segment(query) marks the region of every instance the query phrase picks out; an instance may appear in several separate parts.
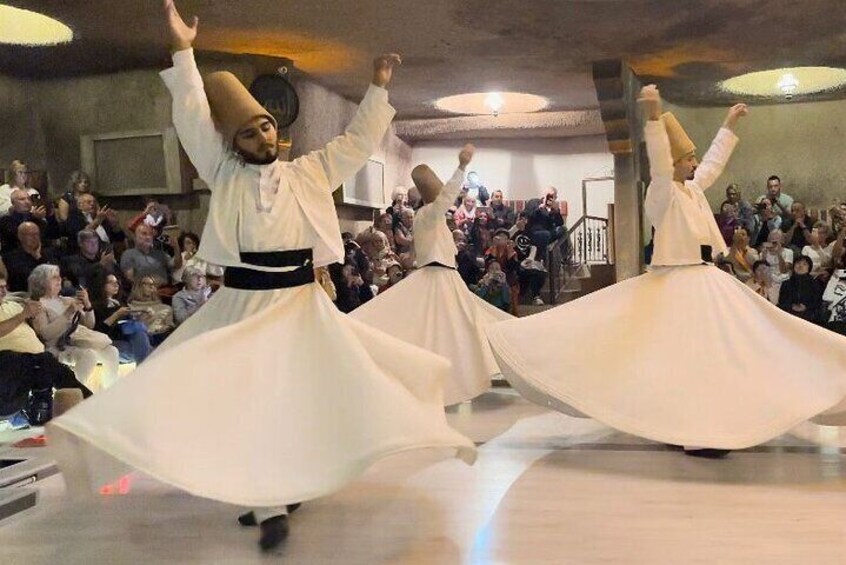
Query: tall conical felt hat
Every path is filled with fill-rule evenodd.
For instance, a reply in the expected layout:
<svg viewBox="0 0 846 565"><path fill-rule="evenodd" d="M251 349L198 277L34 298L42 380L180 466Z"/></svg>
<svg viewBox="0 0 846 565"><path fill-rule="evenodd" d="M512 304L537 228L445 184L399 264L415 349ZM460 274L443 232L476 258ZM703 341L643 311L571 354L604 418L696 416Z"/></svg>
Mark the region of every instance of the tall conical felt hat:
<svg viewBox="0 0 846 565"><path fill-rule="evenodd" d="M252 96L244 85L230 72L222 71L209 74L204 80L205 91L216 125L226 141L231 143L239 129L252 119L258 116L265 116L277 127L276 119Z"/></svg>
<svg viewBox="0 0 846 565"><path fill-rule="evenodd" d="M669 140L673 162L675 163L684 157L695 152L696 147L674 115L670 111L662 114L661 119L665 126Z"/></svg>
<svg viewBox="0 0 846 565"><path fill-rule="evenodd" d="M443 188L443 183L434 172L426 165L418 165L412 171L412 180L420 193L425 203L430 203L434 201Z"/></svg>

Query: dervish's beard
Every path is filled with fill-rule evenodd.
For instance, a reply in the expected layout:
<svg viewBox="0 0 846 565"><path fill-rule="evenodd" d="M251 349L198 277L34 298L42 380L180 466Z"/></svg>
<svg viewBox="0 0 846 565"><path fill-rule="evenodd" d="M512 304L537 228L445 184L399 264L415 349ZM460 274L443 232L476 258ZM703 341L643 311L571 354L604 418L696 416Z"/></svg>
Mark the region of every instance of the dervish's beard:
<svg viewBox="0 0 846 565"><path fill-rule="evenodd" d="M278 150L271 146L259 154L256 154L243 151L238 151L245 163L259 165L265 165L270 164L277 160L278 156Z"/></svg>

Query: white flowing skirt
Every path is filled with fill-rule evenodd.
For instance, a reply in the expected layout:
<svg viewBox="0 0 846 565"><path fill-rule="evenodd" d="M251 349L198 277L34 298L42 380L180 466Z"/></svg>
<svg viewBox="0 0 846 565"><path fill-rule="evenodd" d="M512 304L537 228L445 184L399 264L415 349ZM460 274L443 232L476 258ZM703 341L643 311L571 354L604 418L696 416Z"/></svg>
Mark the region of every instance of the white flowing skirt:
<svg viewBox="0 0 846 565"><path fill-rule="evenodd" d="M451 405L473 398L490 388L492 378L501 373L492 352L485 333L485 328L499 321L514 319L511 315L486 302L471 292L455 270L438 267L425 267L414 272L406 279L353 311L350 316L401 339L449 359L452 363L452 369L444 387L444 405Z"/></svg>
<svg viewBox="0 0 846 565"><path fill-rule="evenodd" d="M572 415L586 415L622 431L664 443L730 449L737 449L759 444L784 433L796 425L836 406L846 395L846 338L783 312L731 276L709 265L660 269L617 284L536 316L496 324L487 332L507 380L530 400Z"/></svg>
<svg viewBox="0 0 846 565"><path fill-rule="evenodd" d="M47 426L49 440L72 491L94 489L133 467L193 494L225 502L253 507L278 506L319 497L337 490L381 457L413 448L444 447L458 449L458 456L471 463L475 456L474 444L447 425L442 406L442 383L450 371L447 361L342 315L317 284L288 289L261 292L223 289L172 337L164 351L158 352L110 389L82 403ZM211 329L188 341L203 325Z"/></svg>

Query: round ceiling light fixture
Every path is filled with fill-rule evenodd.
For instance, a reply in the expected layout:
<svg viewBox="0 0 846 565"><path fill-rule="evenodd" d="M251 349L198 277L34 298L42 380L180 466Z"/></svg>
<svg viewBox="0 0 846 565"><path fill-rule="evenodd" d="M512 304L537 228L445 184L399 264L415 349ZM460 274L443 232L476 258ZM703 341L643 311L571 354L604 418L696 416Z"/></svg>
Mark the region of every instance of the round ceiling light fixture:
<svg viewBox="0 0 846 565"><path fill-rule="evenodd" d="M720 89L727 92L740 95L772 98L783 97L789 100L796 96L807 95L834 90L846 86L846 69L829 67L793 67L754 72L737 76L719 83Z"/></svg>
<svg viewBox="0 0 846 565"><path fill-rule="evenodd" d="M526 93L512 92L483 92L481 93L470 93L440 98L435 103L436 108L449 113L471 115L492 115L497 116L501 114L528 113L541 111L549 105L549 100L541 96Z"/></svg>
<svg viewBox="0 0 846 565"><path fill-rule="evenodd" d="M0 44L5 44L27 46L50 46L70 42L73 38L73 32L68 26L57 20L45 15L31 11L0 4Z"/></svg>

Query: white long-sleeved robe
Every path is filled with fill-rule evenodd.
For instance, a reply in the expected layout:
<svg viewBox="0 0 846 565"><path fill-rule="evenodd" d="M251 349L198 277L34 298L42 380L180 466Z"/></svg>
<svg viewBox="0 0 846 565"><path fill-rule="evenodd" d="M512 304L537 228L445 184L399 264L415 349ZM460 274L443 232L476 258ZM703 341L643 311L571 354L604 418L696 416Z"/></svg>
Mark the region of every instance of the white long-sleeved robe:
<svg viewBox="0 0 846 565"><path fill-rule="evenodd" d="M112 479L131 467L199 496L252 507L276 507L321 496L340 488L381 457L420 447L453 447L468 462L476 456L473 444L448 426L442 409L442 384L450 369L446 360L369 327L340 313L320 286L314 283L293 288L259 291L223 288L153 355L116 386L79 405L47 426L51 445L72 490L86 490ZM174 55L175 67L163 75L174 96L174 121L184 146L214 194L202 245L204 259L227 266L240 265L239 251L271 251L312 247L321 262L335 259L336 219L329 188L362 165L389 125L393 113L382 90L371 88L346 133L322 150L295 161L258 167L242 164L226 150L212 123L201 80L189 51Z"/></svg>
<svg viewBox="0 0 846 565"><path fill-rule="evenodd" d="M455 269L456 246L445 219L445 214L460 192L464 178L463 170L457 169L435 200L419 209L414 220L414 247L418 265L422 267L435 262L444 267L432 266L419 269L404 280L353 311L351 317L387 332L409 343L415 344L449 359L452 363L452 369L444 384L444 405L451 405L476 397L490 387L491 379L501 374L485 334L485 328L495 322L511 319L511 315L489 304L470 291Z"/></svg>
<svg viewBox="0 0 846 565"><path fill-rule="evenodd" d="M669 444L730 449L743 448L762 443L821 413L834 420L846 407L837 403L846 397L846 338L787 314L730 275L702 263L700 245L710 245L717 253L725 247L702 191L716 181L738 139L728 129L721 130L692 180L681 185L672 181L672 160L666 132L661 122L649 122L645 131L653 178L647 197L647 212L657 228L653 265L659 268L535 316L496 324L487 331L501 368L511 384L528 399L571 415L592 417L622 431ZM768 351L766 364L760 363L761 351Z"/></svg>

